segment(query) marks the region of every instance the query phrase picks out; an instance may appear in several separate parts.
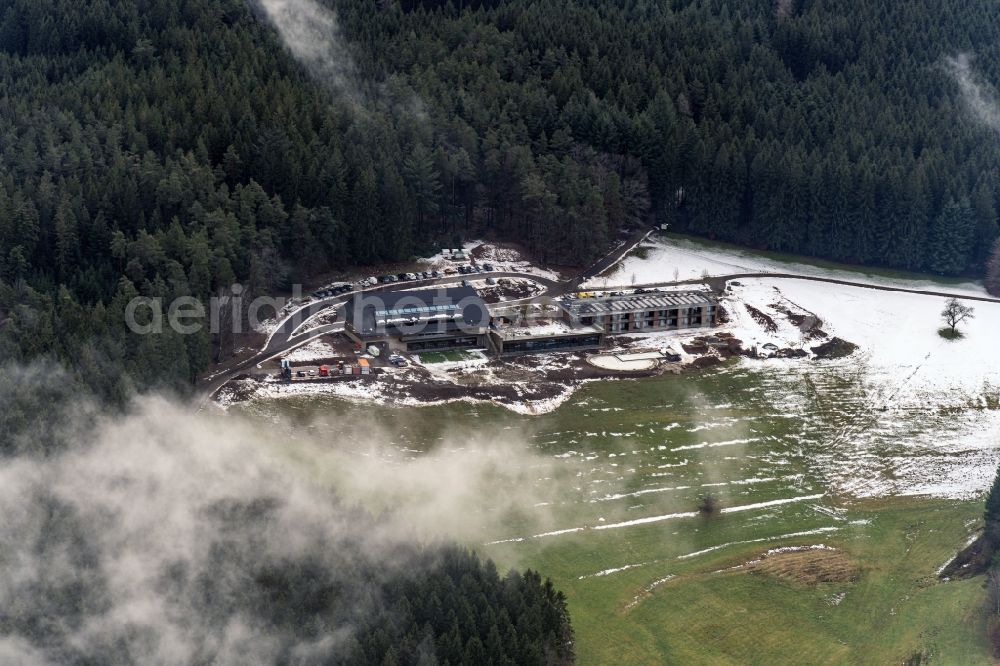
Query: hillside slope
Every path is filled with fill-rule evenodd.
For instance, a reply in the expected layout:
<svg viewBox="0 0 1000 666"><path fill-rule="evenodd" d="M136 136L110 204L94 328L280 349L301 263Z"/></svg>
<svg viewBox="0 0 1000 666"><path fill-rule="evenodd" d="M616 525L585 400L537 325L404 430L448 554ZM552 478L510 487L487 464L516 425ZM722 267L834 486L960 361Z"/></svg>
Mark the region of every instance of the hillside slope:
<svg viewBox="0 0 1000 666"><path fill-rule="evenodd" d="M991 81L1000 80L1000 19L987 0L908 3L789 2L496 0L477 2L331 0L328 8L309 0L184 0L75 3L64 0L8 0L0 12L0 115L11 120L0 132L0 356L18 359L54 354L107 396L123 392L125 375L142 384L183 386L210 363L232 352L231 340L207 335L127 336L121 327L125 306L133 296L208 298L238 281L258 295L332 268L400 259L467 234L490 234L523 244L544 262L584 264L624 228L654 220L680 230L771 249L948 274L979 271L997 232L998 156Z"/></svg>

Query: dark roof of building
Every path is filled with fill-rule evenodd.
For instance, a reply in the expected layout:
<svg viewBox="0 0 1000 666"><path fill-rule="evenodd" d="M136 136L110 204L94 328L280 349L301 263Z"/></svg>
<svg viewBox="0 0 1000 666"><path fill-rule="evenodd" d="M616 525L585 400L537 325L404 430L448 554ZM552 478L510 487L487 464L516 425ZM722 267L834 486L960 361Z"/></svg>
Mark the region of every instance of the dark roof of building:
<svg viewBox="0 0 1000 666"><path fill-rule="evenodd" d="M559 302L559 306L574 316L588 316L669 309L685 307L697 307L717 304L716 298L710 293L705 291L685 291L683 292L660 292L578 299L566 299Z"/></svg>
<svg viewBox="0 0 1000 666"><path fill-rule="evenodd" d="M444 326L451 330L460 329L466 331L484 329L489 325L490 317L486 304L472 287L453 287L447 288L399 291L372 292L355 296L347 303L345 313L346 319L357 332L364 334L384 333L387 329L396 328L411 334L429 325Z"/></svg>

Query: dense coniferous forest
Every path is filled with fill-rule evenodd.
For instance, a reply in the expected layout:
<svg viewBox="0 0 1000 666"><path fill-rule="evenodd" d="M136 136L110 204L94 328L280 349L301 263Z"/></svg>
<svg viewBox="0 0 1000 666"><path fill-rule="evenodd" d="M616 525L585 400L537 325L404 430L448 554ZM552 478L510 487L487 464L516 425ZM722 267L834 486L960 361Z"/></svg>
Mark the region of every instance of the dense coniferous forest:
<svg viewBox="0 0 1000 666"><path fill-rule="evenodd" d="M122 333L123 307L134 295L207 297L240 280L253 294L270 292L323 270L401 259L469 234L487 234L523 244L545 262L583 264L600 253L622 228L655 221L673 229L773 250L946 274L981 274L997 229L999 154L996 129L981 124L963 101L951 59L965 56L981 81L1000 81L1000 16L990 0L871 1L825 0L478 0L327 0L337 10L339 38L353 56L330 82L293 59L258 5L237 0L131 0L127 1L7 0L0 5L0 218L0 357L26 359L52 353L108 398L139 385L183 385L232 349L207 334L138 337Z"/></svg>
<svg viewBox="0 0 1000 666"><path fill-rule="evenodd" d="M52 431L32 427L12 450L9 415L0 408L0 509L6 517L0 531L5 574L0 582L0 662L7 664L237 664L452 665L564 665L574 663L574 639L564 595L533 570L500 574L492 561L440 540L421 543L429 528L388 510L376 516L343 501L325 485L316 485L245 426L196 416L187 406L137 400L121 419L86 419L81 402L50 392L62 408L75 403L77 413L49 415L59 423ZM20 389L45 387L46 376L35 376ZM0 406L10 404L0 384Z"/></svg>
<svg viewBox="0 0 1000 666"><path fill-rule="evenodd" d="M337 543L334 557L303 556L292 560L264 560L254 553L249 535L246 543L232 537L252 530L226 524L219 532L229 536L212 545L212 558L201 568L178 567L164 573L161 593L170 600L171 610L184 611L200 636L223 636L235 616L242 615L258 630L261 642L268 645L270 656L253 654L254 662L362 665L564 666L574 663L573 638L563 594L532 570L499 576L492 561L481 562L474 554L454 546L431 547L398 554L411 568L399 571L352 549L352 543ZM52 577L32 593L37 604L0 610L0 627L5 635L18 637L64 664L141 663L152 637L122 627L117 639L76 644L66 639L71 632L58 626L57 618L73 628L110 609L110 588L101 576L87 575L84 567L70 573L50 565ZM85 527L75 523L71 507L53 503L47 537L40 540L37 558L57 559L56 547L81 561L93 556ZM200 645L185 646L197 657L188 663L216 663L224 647L207 639ZM241 521L268 508L266 504L219 507L220 519Z"/></svg>

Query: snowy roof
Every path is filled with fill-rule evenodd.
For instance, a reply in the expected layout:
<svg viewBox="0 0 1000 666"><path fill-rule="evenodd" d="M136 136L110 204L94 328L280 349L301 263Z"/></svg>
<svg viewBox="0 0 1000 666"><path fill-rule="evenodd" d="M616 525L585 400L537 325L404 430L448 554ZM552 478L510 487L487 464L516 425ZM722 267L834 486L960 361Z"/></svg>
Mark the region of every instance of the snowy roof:
<svg viewBox="0 0 1000 666"><path fill-rule="evenodd" d="M387 291L361 294L351 299L346 306L345 312L348 320L356 331L364 334L375 333L387 326L403 328L423 327L431 323L448 324L453 323L469 329L485 328L489 322L489 313L485 304L474 289L466 287L405 291Z"/></svg>
<svg viewBox="0 0 1000 666"><path fill-rule="evenodd" d="M684 307L696 307L717 304L717 299L707 291L687 291L685 292L658 292L642 294L631 294L620 296L611 296L598 298L570 299L560 301L559 305L570 314L574 316L587 316Z"/></svg>
<svg viewBox="0 0 1000 666"><path fill-rule="evenodd" d="M515 326L501 326L498 331L504 340L527 339L549 337L556 337L600 333L604 332L603 327L595 325L585 326L573 326L564 321L556 319L545 323L519 327Z"/></svg>

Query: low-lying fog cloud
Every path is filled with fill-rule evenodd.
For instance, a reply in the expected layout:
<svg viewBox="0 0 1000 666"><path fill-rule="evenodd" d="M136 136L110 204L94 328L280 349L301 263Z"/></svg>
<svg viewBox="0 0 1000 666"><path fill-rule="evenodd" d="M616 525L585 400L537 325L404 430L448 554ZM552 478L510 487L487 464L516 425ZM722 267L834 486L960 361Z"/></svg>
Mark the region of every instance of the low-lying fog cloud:
<svg viewBox="0 0 1000 666"><path fill-rule="evenodd" d="M335 99L346 102L357 119L366 119L373 109L396 121L406 120L422 126L426 121L427 114L424 102L416 92L399 78L391 75L384 81L371 80L361 75L353 55L354 48L344 34L335 12L316 0L246 0L260 9L290 53L314 79L329 90Z"/></svg>
<svg viewBox="0 0 1000 666"><path fill-rule="evenodd" d="M964 105L976 120L996 131L1000 132L1000 99L998 99L996 89L978 75L973 68L969 54L961 53L954 57L947 57L944 62L946 70L956 82L960 91Z"/></svg>
<svg viewBox="0 0 1000 666"><path fill-rule="evenodd" d="M87 420L87 426L65 428L66 450L45 455L23 453L5 459L0 472L0 663L241 663L267 663L292 657L295 663L321 663L350 637L356 618L378 609L377 579L408 568L417 556L413 543L441 535L473 534L516 504L530 501L530 492L503 501L504 493L490 495L485 510L473 510L470 498L491 492L492 485L534 476L537 461L498 447L443 444L440 452L386 464L393 454L372 435L370 442L360 440L362 429L350 434L351 456L335 453L335 446L298 439L289 446L245 417L205 415L162 398L139 399L128 415ZM282 594L291 584L280 577L288 569L297 572L295 580L337 591L338 619L305 638L289 619L273 616L279 606L266 594ZM375 520L337 498L335 485L357 500L379 500L389 511Z"/></svg>
<svg viewBox="0 0 1000 666"><path fill-rule="evenodd" d="M355 64L348 45L342 34L335 13L313 0L256 0L293 56L317 79L357 107L361 106L365 97L358 78Z"/></svg>

